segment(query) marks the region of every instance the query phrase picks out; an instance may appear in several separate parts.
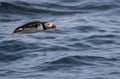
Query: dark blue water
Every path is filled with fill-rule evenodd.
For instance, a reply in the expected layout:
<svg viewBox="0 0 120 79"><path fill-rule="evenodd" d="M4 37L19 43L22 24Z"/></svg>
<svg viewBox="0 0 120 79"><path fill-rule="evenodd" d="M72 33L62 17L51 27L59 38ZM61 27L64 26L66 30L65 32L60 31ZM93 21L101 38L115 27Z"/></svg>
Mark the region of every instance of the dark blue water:
<svg viewBox="0 0 120 79"><path fill-rule="evenodd" d="M120 77L120 0L0 0L0 79L119 79ZM17 34L13 35L11 34L14 29L22 25L32 21L48 21L53 22L57 24L57 29L49 30L42 32L30 34Z"/></svg>

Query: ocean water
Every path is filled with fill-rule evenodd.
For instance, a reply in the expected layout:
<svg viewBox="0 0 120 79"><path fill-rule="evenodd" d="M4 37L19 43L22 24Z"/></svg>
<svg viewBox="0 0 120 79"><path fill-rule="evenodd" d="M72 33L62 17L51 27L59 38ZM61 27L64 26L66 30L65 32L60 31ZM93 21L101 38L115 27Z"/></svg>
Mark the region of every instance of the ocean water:
<svg viewBox="0 0 120 79"><path fill-rule="evenodd" d="M0 79L120 79L120 0L0 0ZM14 29L24 24L33 21L48 21L53 22L57 24L57 28L53 30L48 30L41 32L30 34L11 34Z"/></svg>

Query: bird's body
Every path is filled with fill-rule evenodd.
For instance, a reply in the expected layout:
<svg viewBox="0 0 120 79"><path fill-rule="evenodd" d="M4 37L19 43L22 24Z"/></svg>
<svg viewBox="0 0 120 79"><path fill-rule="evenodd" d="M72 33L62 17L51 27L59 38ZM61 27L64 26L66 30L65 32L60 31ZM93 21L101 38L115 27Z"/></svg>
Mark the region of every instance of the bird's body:
<svg viewBox="0 0 120 79"><path fill-rule="evenodd" d="M43 31L48 29L52 29L57 27L56 26L54 23L48 22L32 22L28 23L15 29L13 33L11 34L18 33L33 33Z"/></svg>
<svg viewBox="0 0 120 79"><path fill-rule="evenodd" d="M43 27L43 25L39 22L30 22L32 23L28 23L22 26L24 29L22 32L23 33L32 33L39 32L45 30Z"/></svg>

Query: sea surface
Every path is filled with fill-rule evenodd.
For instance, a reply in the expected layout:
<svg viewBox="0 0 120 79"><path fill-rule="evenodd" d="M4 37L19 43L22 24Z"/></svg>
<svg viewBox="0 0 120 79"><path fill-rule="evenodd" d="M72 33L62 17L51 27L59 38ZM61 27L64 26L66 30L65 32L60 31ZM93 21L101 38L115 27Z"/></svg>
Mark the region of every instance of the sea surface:
<svg viewBox="0 0 120 79"><path fill-rule="evenodd" d="M0 0L0 79L120 79L120 0ZM41 32L29 34L16 34L12 35L13 30L18 27L24 24L33 21L46 21L53 22L57 24L57 28L52 30L48 30Z"/></svg>

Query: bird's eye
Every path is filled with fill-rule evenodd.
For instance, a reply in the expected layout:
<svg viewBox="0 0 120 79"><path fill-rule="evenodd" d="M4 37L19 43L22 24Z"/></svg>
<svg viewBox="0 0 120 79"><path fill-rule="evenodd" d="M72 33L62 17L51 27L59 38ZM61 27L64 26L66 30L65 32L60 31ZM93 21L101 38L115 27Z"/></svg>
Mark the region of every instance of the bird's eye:
<svg viewBox="0 0 120 79"><path fill-rule="evenodd" d="M52 23L47 23L48 26L52 26Z"/></svg>

